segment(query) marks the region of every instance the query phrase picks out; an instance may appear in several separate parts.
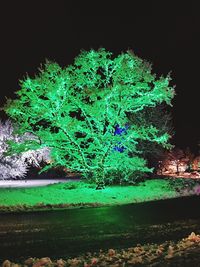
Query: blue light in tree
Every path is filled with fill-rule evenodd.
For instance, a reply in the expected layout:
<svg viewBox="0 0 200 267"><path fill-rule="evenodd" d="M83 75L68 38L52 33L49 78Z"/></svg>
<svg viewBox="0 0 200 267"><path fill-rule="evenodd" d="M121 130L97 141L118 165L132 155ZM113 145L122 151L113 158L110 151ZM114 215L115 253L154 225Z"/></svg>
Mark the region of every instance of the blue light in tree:
<svg viewBox="0 0 200 267"><path fill-rule="evenodd" d="M116 152L117 151L121 153L123 153L126 148L123 146L116 146L113 148ZM119 143L120 143L120 142L119 141Z"/></svg>
<svg viewBox="0 0 200 267"><path fill-rule="evenodd" d="M115 130L114 135L122 135L122 134L127 132L128 127L129 127L127 123L125 126L125 128L121 128L118 123L115 127Z"/></svg>
<svg viewBox="0 0 200 267"><path fill-rule="evenodd" d="M118 123L115 127L115 130L114 135L119 135L126 134L127 132L128 127L129 127L127 123L124 128L120 127ZM119 153L123 153L126 148L125 147L120 145L121 143L122 142L118 142L119 146L115 146L113 149L116 151L121 152Z"/></svg>

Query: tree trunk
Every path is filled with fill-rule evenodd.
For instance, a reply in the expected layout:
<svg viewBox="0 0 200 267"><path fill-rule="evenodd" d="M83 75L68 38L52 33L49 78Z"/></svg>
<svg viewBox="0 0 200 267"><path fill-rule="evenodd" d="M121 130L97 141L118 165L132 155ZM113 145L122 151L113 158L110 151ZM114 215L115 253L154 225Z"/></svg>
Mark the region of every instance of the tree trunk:
<svg viewBox="0 0 200 267"><path fill-rule="evenodd" d="M95 173L95 179L96 183L97 187L96 185L96 190L100 190L105 188L105 178L104 171L101 167L101 169L96 172L98 173Z"/></svg>

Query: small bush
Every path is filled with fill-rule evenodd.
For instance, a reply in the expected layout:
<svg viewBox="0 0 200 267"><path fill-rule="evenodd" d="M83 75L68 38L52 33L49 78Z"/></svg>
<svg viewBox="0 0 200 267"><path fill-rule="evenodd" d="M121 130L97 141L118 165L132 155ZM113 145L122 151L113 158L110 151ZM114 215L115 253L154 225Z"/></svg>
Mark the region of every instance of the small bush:
<svg viewBox="0 0 200 267"><path fill-rule="evenodd" d="M70 183L68 183L64 184L63 189L70 190L77 189L78 188L78 184L74 182Z"/></svg>

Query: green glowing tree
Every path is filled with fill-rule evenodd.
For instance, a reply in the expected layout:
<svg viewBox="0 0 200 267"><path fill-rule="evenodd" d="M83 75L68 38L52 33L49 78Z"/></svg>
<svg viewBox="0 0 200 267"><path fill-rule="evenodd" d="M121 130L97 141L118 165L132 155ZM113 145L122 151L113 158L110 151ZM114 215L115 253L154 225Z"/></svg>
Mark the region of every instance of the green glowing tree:
<svg viewBox="0 0 200 267"><path fill-rule="evenodd" d="M169 84L171 76L157 78L152 72L150 64L136 56L132 51L128 51L115 57L104 49L96 50L82 51L72 65L62 68L56 63L47 62L35 78L26 77L21 83L21 89L17 92L18 98L8 102L4 109L9 116L19 124L21 133L30 132L37 136L41 142L35 143L31 141L26 143L27 149L48 146L51 150L52 164L46 168L57 166L63 166L72 171L81 173L83 177L93 179L100 187L114 180L117 176L122 181L133 181L137 173L151 171L146 165L146 161L141 156L141 152L138 148L138 142L144 140L167 147L168 145L169 134L149 123L134 123L134 117L138 117L147 108L155 108L162 103L170 105L175 91Z"/></svg>

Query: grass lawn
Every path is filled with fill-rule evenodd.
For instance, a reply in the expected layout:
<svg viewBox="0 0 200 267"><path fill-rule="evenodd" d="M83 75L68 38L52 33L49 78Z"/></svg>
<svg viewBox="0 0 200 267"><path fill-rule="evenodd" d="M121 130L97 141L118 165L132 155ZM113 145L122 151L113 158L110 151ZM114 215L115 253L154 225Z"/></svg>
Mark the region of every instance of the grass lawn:
<svg viewBox="0 0 200 267"><path fill-rule="evenodd" d="M199 183L190 180L175 178L177 179L153 179L142 182L137 185L121 186L117 185L109 186L102 190L96 190L96 185L78 181L63 183L53 184L46 186L27 188L0 188L0 212L7 212L29 210L34 210L58 208L65 208L89 206L118 205L164 199L179 197L185 195L189 195L197 193L197 189L200 187Z"/></svg>

